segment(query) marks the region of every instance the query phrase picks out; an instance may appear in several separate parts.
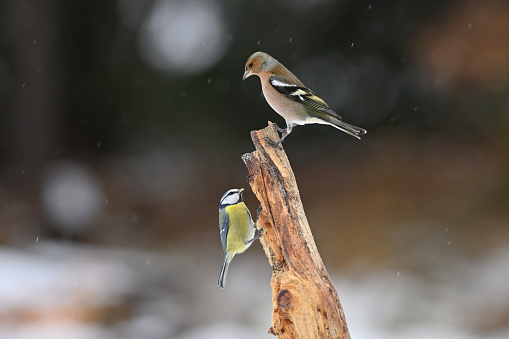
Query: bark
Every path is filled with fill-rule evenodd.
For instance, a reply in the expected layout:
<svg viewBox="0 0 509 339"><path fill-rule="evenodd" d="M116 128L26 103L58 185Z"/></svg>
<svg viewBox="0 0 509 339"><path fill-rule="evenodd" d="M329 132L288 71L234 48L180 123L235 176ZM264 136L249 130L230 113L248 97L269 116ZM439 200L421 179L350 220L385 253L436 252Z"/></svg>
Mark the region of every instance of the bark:
<svg viewBox="0 0 509 339"><path fill-rule="evenodd" d="M346 339L350 337L344 313L339 298L316 247L303 207L294 174L284 150L270 145L270 140L277 141L279 138L273 124L269 123L269 126L261 130L250 132L256 151L243 155L242 159L248 168L249 174L248 178L250 186L260 202L263 208L258 221L258 228L266 227L260 240L273 271L271 280L273 307L272 325L269 332L280 338L337 338Z"/></svg>

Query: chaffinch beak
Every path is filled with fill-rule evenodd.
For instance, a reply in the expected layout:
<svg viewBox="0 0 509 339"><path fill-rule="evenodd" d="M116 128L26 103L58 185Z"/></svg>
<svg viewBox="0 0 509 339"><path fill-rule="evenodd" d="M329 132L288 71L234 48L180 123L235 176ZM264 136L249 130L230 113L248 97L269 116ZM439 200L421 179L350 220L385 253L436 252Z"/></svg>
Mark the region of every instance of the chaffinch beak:
<svg viewBox="0 0 509 339"><path fill-rule="evenodd" d="M246 70L243 76L242 80L244 80L250 76L252 75L252 71L250 70Z"/></svg>

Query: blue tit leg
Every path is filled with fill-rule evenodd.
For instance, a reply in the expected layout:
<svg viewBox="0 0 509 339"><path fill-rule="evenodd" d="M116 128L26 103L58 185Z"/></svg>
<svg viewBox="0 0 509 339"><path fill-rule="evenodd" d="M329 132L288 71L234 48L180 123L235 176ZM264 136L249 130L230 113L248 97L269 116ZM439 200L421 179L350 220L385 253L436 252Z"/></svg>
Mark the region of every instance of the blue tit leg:
<svg viewBox="0 0 509 339"><path fill-rule="evenodd" d="M244 243L247 245L257 239L259 239L262 234L262 232L265 228L266 227L261 227L263 228L257 229L254 231L256 232L254 236L254 237L246 242Z"/></svg>
<svg viewBox="0 0 509 339"><path fill-rule="evenodd" d="M261 213L262 209L262 205L260 204L257 210L255 224L255 232L256 232L253 238L245 242L245 245L247 245L254 241L254 240L259 239L259 238L262 234L262 232L265 228L266 227L258 228L257 222L258 224L259 214Z"/></svg>
<svg viewBox="0 0 509 339"><path fill-rule="evenodd" d="M223 264L219 275L218 282L218 286L221 286L219 287L224 288L225 286L226 279L229 266L230 263L232 258L229 258L228 253L226 251Z"/></svg>
<svg viewBox="0 0 509 339"><path fill-rule="evenodd" d="M262 206L260 203L259 206L257 210L256 215L255 224L257 224L259 217L260 214L262 210Z"/></svg>

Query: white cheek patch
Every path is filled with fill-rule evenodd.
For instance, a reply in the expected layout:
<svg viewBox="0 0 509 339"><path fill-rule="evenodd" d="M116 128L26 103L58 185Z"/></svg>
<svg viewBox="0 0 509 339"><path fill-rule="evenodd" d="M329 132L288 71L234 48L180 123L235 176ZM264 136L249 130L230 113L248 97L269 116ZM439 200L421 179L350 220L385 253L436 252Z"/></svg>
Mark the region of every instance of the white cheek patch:
<svg viewBox="0 0 509 339"><path fill-rule="evenodd" d="M235 194L230 194L225 197L221 200L221 204L225 205L229 205L237 203L239 200L239 194L237 193L233 193Z"/></svg>

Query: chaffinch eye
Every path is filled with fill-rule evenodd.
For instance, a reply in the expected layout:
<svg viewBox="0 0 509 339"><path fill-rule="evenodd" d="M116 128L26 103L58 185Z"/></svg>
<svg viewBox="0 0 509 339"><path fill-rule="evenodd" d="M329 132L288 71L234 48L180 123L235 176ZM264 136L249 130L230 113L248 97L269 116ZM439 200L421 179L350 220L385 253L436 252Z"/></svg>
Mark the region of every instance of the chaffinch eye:
<svg viewBox="0 0 509 339"><path fill-rule="evenodd" d="M250 68L253 67L253 62L249 63L248 67Z"/></svg>

